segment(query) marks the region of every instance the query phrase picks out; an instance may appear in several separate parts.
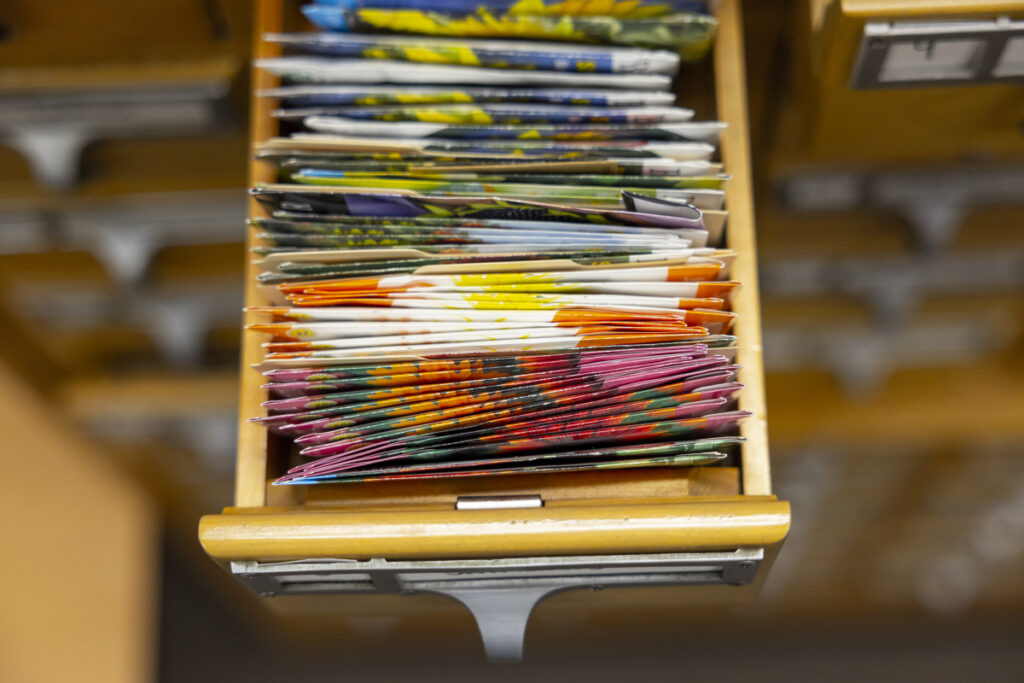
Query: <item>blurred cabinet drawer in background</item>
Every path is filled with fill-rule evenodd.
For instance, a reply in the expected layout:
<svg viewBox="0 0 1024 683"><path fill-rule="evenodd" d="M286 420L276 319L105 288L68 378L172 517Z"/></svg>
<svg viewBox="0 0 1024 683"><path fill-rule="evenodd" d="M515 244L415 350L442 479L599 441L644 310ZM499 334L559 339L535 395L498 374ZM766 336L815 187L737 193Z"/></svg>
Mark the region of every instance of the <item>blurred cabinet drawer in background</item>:
<svg viewBox="0 0 1024 683"><path fill-rule="evenodd" d="M238 82L244 71L250 22L248 4L231 0L207 2L160 2L148 4L144 11L132 3L114 2L100 6L20 2L6 3L0 18L0 143L21 155L24 161L4 163L1 178L10 191L31 192L29 176L52 189L65 190L78 184L83 173L78 160L88 146L97 141L149 138L184 138L166 148L147 149L148 169L162 164L171 169L182 166L179 160L189 146L217 144L197 136L229 137L233 124L243 118L244 107ZM191 160L189 173L205 173L208 160L233 158L231 154L208 154ZM137 171L125 167L121 176L134 177ZM174 172L158 174L166 184ZM100 169L100 175L111 176L110 169Z"/></svg>
<svg viewBox="0 0 1024 683"><path fill-rule="evenodd" d="M998 64L998 59L1014 60L1018 38L1004 47L1002 41L1024 21L1024 2L965 0L954 2L929 2L925 0L809 0L811 11L794 31L797 51L808 40L811 60L793 59L793 105L781 115L779 132L779 162L863 164L880 163L922 163L959 157L979 161L1008 160L1024 154L1021 114L1024 109L1024 91L1014 75L981 82L965 76ZM947 66L948 79L926 67L939 62ZM1001 37L999 44L989 46L985 36L996 33ZM886 53L876 59L872 52ZM953 41L946 50L944 40Z"/></svg>

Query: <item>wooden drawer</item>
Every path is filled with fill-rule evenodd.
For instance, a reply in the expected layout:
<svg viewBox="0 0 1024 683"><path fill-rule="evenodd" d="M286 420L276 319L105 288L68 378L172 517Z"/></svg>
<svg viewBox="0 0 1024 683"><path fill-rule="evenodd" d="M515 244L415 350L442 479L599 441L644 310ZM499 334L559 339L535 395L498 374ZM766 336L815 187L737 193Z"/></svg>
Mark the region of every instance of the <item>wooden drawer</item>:
<svg viewBox="0 0 1024 683"><path fill-rule="evenodd" d="M728 189L729 224L726 243L739 253L733 273L746 284L735 301L743 391L739 407L755 413L741 428L746 441L737 467L634 474L599 473L506 477L480 483L405 483L271 487L269 483L285 469L284 449L246 417L260 414L262 376L250 366L261 359L260 337L248 334L244 340L235 506L201 520L199 534L205 550L217 560L247 564L327 558L398 561L503 560L520 558L764 550L770 558L787 533L789 506L772 495L766 437L755 246L752 210L740 0L718 2L720 26L712 63L692 67L682 79L681 103L697 102L698 116L728 121L721 149L727 171L733 176ZM457 497L501 493L540 494L545 506L533 509L455 510ZM257 32L276 31L292 22L297 5L265 0L259 4ZM276 134L267 100L253 99L253 142ZM255 266L246 273L247 305L265 305L255 286ZM262 164L251 165L252 182L270 181L271 170ZM256 90L276 85L272 76L258 72L253 76ZM276 47L257 41L257 55L272 56ZM252 215L263 215L261 206L251 202Z"/></svg>

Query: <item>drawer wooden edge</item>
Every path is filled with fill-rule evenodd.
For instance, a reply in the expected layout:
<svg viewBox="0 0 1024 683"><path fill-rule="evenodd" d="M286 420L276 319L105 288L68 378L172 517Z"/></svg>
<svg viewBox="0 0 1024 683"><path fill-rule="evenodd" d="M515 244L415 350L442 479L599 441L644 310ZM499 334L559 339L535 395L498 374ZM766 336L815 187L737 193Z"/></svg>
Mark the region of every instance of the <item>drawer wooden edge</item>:
<svg viewBox="0 0 1024 683"><path fill-rule="evenodd" d="M654 553L763 547L783 541L790 525L790 504L768 497L755 499L654 505L563 506L532 509L381 511L301 511L286 509L228 509L224 514L203 516L199 526L199 539L206 552L219 561L251 560L276 561L315 558L369 559L476 558L524 556Z"/></svg>
<svg viewBox="0 0 1024 683"><path fill-rule="evenodd" d="M737 251L737 257L733 266L733 277L745 283L733 301L733 309L738 315L733 332L739 339L737 360L743 367L738 376L745 387L740 397L740 408L754 413L741 425L741 434L748 439L742 450L743 493L752 495L771 494L771 484L767 432L755 231L751 169L741 0L720 0L717 10L719 25L713 52L718 118L729 123L722 135L721 150L726 170L731 176L728 187L729 223L727 233L727 246Z"/></svg>

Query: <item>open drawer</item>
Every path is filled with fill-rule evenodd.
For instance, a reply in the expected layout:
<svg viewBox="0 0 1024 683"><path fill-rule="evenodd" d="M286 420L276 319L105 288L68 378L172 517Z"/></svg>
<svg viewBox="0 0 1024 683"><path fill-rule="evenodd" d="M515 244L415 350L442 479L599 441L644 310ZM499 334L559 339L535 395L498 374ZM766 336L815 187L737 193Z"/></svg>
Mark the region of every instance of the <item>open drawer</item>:
<svg viewBox="0 0 1024 683"><path fill-rule="evenodd" d="M287 448L245 417L258 415L266 395L254 365L261 357L260 334L245 335L235 506L201 519L199 535L205 550L262 594L431 591L456 596L473 610L492 656L517 657L524 623L534 603L549 592L582 586L720 584L721 599L734 599L755 589L789 527L789 507L771 494L766 432L740 8L739 0L717 2L720 23L712 62L685 68L679 101L698 110L698 117L728 121L721 147L729 182L726 244L738 253L732 272L745 285L733 301L743 389L739 407L755 414L740 429L746 440L733 467L610 471L430 481L272 487L269 483L287 469ZM280 30L297 20L297 4L265 0L259 4L258 33ZM276 134L269 101L253 99L252 141L257 142ZM250 265L246 281L248 306L265 304L255 286L255 269ZM259 163L251 165L253 183L271 180L271 169ZM276 85L269 73L255 73L255 89ZM272 56L276 48L257 39L257 55ZM261 205L251 202L252 215L263 215Z"/></svg>

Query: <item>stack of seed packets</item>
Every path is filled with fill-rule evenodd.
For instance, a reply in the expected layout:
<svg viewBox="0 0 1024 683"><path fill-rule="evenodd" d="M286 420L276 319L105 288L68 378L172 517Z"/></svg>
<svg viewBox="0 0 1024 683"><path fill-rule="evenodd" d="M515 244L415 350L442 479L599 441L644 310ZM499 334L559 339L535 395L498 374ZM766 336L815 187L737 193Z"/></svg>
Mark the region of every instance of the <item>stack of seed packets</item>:
<svg viewBox="0 0 1024 683"><path fill-rule="evenodd" d="M348 0L342 4L325 0L303 10L321 32L264 36L284 46L285 56L256 62L282 79L282 86L260 94L275 99L281 135L257 145L257 158L276 167L277 181L252 188L266 215L252 220L260 285L272 306L255 308L249 334L265 335L266 416L252 418L296 444L296 464L278 484L307 484L713 464L724 460L739 442L737 423L749 414L733 409L738 390L730 298L741 284L729 278L734 253L721 247L727 217L723 168L714 160L721 123L692 121L694 112L676 105L671 82L683 62L701 58L710 46L716 22L701 2L634 0L547 4L542 0L434 0Z"/></svg>

